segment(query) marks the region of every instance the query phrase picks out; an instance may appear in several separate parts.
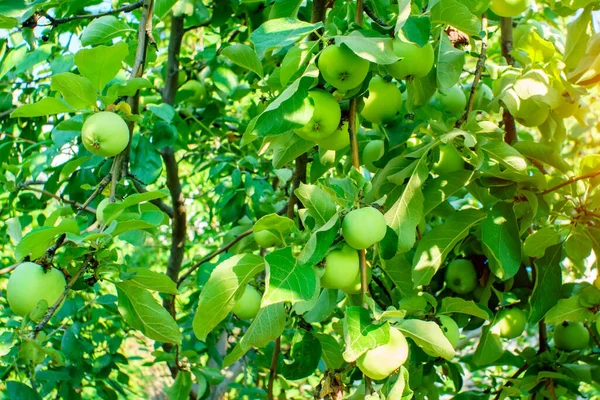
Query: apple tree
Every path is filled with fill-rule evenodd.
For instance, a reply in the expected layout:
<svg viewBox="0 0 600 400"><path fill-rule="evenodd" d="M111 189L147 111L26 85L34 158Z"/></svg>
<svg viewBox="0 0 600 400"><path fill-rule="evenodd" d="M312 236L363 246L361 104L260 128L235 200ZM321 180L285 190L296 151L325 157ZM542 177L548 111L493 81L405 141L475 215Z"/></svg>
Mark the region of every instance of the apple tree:
<svg viewBox="0 0 600 400"><path fill-rule="evenodd" d="M0 6L0 399L164 398L175 399L412 399L594 398L600 395L600 283L597 261L600 251L600 159L599 155L600 3L594 0L243 0L35 1L9 0Z"/></svg>

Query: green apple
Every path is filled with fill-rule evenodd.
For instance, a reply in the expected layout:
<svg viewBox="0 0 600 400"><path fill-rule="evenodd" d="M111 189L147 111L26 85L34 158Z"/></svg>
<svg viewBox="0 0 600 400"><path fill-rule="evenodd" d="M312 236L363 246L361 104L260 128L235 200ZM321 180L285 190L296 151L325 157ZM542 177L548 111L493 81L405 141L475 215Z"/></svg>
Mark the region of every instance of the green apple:
<svg viewBox="0 0 600 400"><path fill-rule="evenodd" d="M341 118L341 110L339 104L333 95L323 90L317 89L309 91L309 95L305 101L312 102L314 109L312 116L308 123L303 127L295 130L296 134L307 140L315 141L324 139L333 134L339 126Z"/></svg>
<svg viewBox="0 0 600 400"><path fill-rule="evenodd" d="M491 0L490 8L493 12L499 16L504 17L511 18L520 15L530 7L530 0Z"/></svg>
<svg viewBox="0 0 600 400"><path fill-rule="evenodd" d="M440 146L440 157L438 161L433 165L432 171L439 175L446 174L464 169L464 161L460 154L453 145L449 144Z"/></svg>
<svg viewBox="0 0 600 400"><path fill-rule="evenodd" d="M342 225L342 233L344 238L349 245L355 249L360 250L365 249L381 241L385 236L387 228L385 218L381 212L372 207L364 207L350 212L345 216Z"/></svg>
<svg viewBox="0 0 600 400"><path fill-rule="evenodd" d="M387 82L381 77L377 76L372 78L369 84L369 95L364 98L364 106L360 113L363 118L371 123L378 124L392 120L398 113L402 104L402 96L396 85L391 82Z"/></svg>
<svg viewBox="0 0 600 400"><path fill-rule="evenodd" d="M106 207L110 204L110 199L108 198L104 198L98 205L96 209L96 216L97 220L100 225L109 224L115 219L122 214L123 210L120 210L113 214L110 219L105 221L105 217L104 212Z"/></svg>
<svg viewBox="0 0 600 400"><path fill-rule="evenodd" d="M344 121L340 127L330 135L327 137L316 141L320 148L336 151L340 150L350 145L349 132L349 126L348 121Z"/></svg>
<svg viewBox="0 0 600 400"><path fill-rule="evenodd" d="M368 170L372 173L374 173L379 169L372 164L381 158L384 154L384 142L381 140L372 140L364 147L362 157L363 163Z"/></svg>
<svg viewBox="0 0 600 400"><path fill-rule="evenodd" d="M176 97L176 102L181 102L186 101L193 106L199 108L203 107L207 105L207 90L205 85L197 80L189 80L181 85L178 90Z"/></svg>
<svg viewBox="0 0 600 400"><path fill-rule="evenodd" d="M350 90L355 88L363 82L368 73L370 64L368 60L361 58L346 46L342 44L341 46L331 45L325 48L321 53L318 59L318 67L325 81L335 88L341 90Z"/></svg>
<svg viewBox="0 0 600 400"><path fill-rule="evenodd" d="M256 242L260 247L265 248L269 248L281 244L281 240L274 234L268 230L262 230L254 233L254 238Z"/></svg>
<svg viewBox="0 0 600 400"><path fill-rule="evenodd" d="M558 117L563 119L572 116L576 112L580 105L578 100L574 101L569 98L563 98L559 106L553 109L552 113Z"/></svg>
<svg viewBox="0 0 600 400"><path fill-rule="evenodd" d="M425 77L433 67L434 59L434 51L432 45L429 43L422 47L415 44L403 41L399 39L393 39L393 50L394 54L402 59L386 67L387 72L396 79L404 79L408 77Z"/></svg>
<svg viewBox="0 0 600 400"><path fill-rule="evenodd" d="M517 308L505 308L498 312L494 326L492 329L493 332L499 334L502 338L512 339L521 335L526 327L527 317L521 309Z"/></svg>
<svg viewBox="0 0 600 400"><path fill-rule="evenodd" d="M235 314L238 318L243 319L251 319L255 317L260 309L260 305L262 296L253 286L247 285L240 299L236 301L232 310L233 314Z"/></svg>
<svg viewBox="0 0 600 400"><path fill-rule="evenodd" d="M582 323L578 322L570 322L566 321L561 324L555 325L554 330L554 344L556 348L565 351L570 351L581 350L587 348L590 336L588 331Z"/></svg>
<svg viewBox="0 0 600 400"><path fill-rule="evenodd" d="M15 268L8 281L7 288L7 299L12 311L21 316L25 316L31 312L37 305L39 301L45 300L50 308L59 298L65 289L66 283L64 276L58 269L50 268L47 272L39 265L32 262L24 262Z"/></svg>
<svg viewBox="0 0 600 400"><path fill-rule="evenodd" d="M92 115L86 119L82 127L82 142L87 150L96 155L106 157L113 157L124 151L129 142L129 129L125 121L117 114L110 112L99 112Z"/></svg>
<svg viewBox="0 0 600 400"><path fill-rule="evenodd" d="M451 317L444 315L439 315L438 318L440 322L440 327L445 336L448 340L454 349L456 347L459 341L460 335L459 329L457 324Z"/></svg>
<svg viewBox="0 0 600 400"><path fill-rule="evenodd" d="M476 288L478 283L476 270L472 262L466 259L455 259L447 265L445 277L446 284L453 292L460 294L466 294L471 292Z"/></svg>
<svg viewBox="0 0 600 400"><path fill-rule="evenodd" d="M461 87L457 85L447 89L438 89L433 98L433 101L438 104L441 110L454 115L458 116L462 115L465 111L467 100L466 96L464 92Z"/></svg>
<svg viewBox="0 0 600 400"><path fill-rule="evenodd" d="M402 333L396 328L390 327L390 339L388 343L367 351L356 360L356 364L363 373L370 378L376 380L380 380L384 379L390 375L401 366L405 363L408 357L408 344L406 339Z"/></svg>
<svg viewBox="0 0 600 400"><path fill-rule="evenodd" d="M356 277L354 282L352 284L345 287L341 288L342 291L348 294L357 294L361 293L361 276L360 271L359 273ZM366 281L368 286L372 278L372 268L369 266L367 266L367 279Z"/></svg>
<svg viewBox="0 0 600 400"><path fill-rule="evenodd" d="M325 259L325 264L324 273L321 277L321 285L323 288L342 289L350 286L356 281L357 277L360 281L360 273L359 256L357 251L344 243L343 248L330 251Z"/></svg>

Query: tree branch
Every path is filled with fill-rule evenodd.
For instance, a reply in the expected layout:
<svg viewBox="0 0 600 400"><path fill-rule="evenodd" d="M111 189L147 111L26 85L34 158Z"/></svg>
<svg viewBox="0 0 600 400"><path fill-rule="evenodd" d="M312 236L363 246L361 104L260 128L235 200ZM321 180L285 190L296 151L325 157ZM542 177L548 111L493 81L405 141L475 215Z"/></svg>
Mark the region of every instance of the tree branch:
<svg viewBox="0 0 600 400"><path fill-rule="evenodd" d="M58 195L50 192L44 189L33 188L26 183L21 183L20 187L26 190L37 192L49 197L53 198L61 202L75 206L79 209L87 211L91 213L96 213L95 209L88 206L83 207L83 204L67 199L62 195Z"/></svg>
<svg viewBox="0 0 600 400"><path fill-rule="evenodd" d="M579 176L573 177L557 185L545 190L540 193L541 195L545 195L552 192L557 190L563 187L571 184L580 180L597 177L598 176L600 176L600 170L598 171L597 171L586 174Z"/></svg>
<svg viewBox="0 0 600 400"><path fill-rule="evenodd" d="M306 175L307 171L308 157L306 153L304 153L297 157L295 164L294 177L290 195L288 202L287 213L288 218L294 219L295 211L295 206L297 203L297 197L294 190L298 189L301 183L306 183Z"/></svg>
<svg viewBox="0 0 600 400"><path fill-rule="evenodd" d="M273 390L274 382L277 372L278 357L279 357L281 342L281 335L275 341L275 346L273 352L270 368L268 386L267 388L268 400L274 400Z"/></svg>
<svg viewBox="0 0 600 400"><path fill-rule="evenodd" d="M514 65L514 60L510 54L512 50L512 42L513 38L512 29L512 18L501 17L500 21L501 35L501 42L502 54L509 65ZM505 143L511 144L517 141L516 127L514 118L504 106L503 113L503 119L505 134Z"/></svg>
<svg viewBox="0 0 600 400"><path fill-rule="evenodd" d="M513 385L512 380L517 378L529 367L528 363L524 363L509 379L504 385L502 385L494 398L494 400L499 400L501 397L502 392L504 388L504 387L508 387Z"/></svg>
<svg viewBox="0 0 600 400"><path fill-rule="evenodd" d="M541 320L540 320L538 324L539 338L539 347L538 354L540 354L547 350L548 350L548 345L547 332L546 325L543 319Z"/></svg>
<svg viewBox="0 0 600 400"><path fill-rule="evenodd" d="M116 9L101 13L96 14L80 15L70 17L60 18L54 18L48 15L44 12L43 14L51 23L53 27L76 20L87 19L93 19L98 18L104 16L116 14L123 12L130 12L139 8L144 4L144 0L141 0L134 3L127 5L121 7Z"/></svg>

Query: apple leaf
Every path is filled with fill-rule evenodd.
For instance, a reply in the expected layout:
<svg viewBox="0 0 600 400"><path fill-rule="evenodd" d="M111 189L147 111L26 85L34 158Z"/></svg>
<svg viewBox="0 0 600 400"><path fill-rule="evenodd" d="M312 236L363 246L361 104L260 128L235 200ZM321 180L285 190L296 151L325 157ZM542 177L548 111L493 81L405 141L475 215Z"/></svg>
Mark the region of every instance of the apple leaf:
<svg viewBox="0 0 600 400"><path fill-rule="evenodd" d="M567 24L567 34L564 55L564 62L569 69L574 69L585 54L588 42L591 36L588 29L591 22L591 9L582 10L579 16Z"/></svg>
<svg viewBox="0 0 600 400"><path fill-rule="evenodd" d="M318 186L301 183L299 188L293 191L312 216L320 227L324 225L337 213L336 204L328 193Z"/></svg>
<svg viewBox="0 0 600 400"><path fill-rule="evenodd" d="M173 385L165 389L165 392L168 396L169 400L184 400L189 399L193 383L192 380L191 371L183 370L178 372Z"/></svg>
<svg viewBox="0 0 600 400"><path fill-rule="evenodd" d="M490 141L482 146L481 150L488 155L490 159L494 160L498 163L507 167L523 173L527 172L527 162L523 155L514 148L502 141Z"/></svg>
<svg viewBox="0 0 600 400"><path fill-rule="evenodd" d="M523 247L524 254L529 257L534 257L538 258L543 256L546 251L546 249L561 242L561 237L560 233L556 231L554 227L550 226L541 229L528 236L524 242Z"/></svg>
<svg viewBox="0 0 600 400"><path fill-rule="evenodd" d="M550 309L557 304L558 299L556 294L561 292L562 278L560 263L563 258L562 253L562 244L555 244L546 248L544 257L534 261L535 270L536 270L534 287L529 302L531 309L529 320L530 323L538 323Z"/></svg>
<svg viewBox="0 0 600 400"><path fill-rule="evenodd" d="M441 31L440 34L439 49L437 55L437 62L436 75L438 88L443 89L447 89L455 86L458 82L463 70L465 62L465 52L454 47L445 31Z"/></svg>
<svg viewBox="0 0 600 400"><path fill-rule="evenodd" d="M261 305L263 307L274 304L284 302L290 302L293 304L297 302L310 300L317 297L319 292L319 286L317 280L315 271L311 265L299 265L293 255L291 246L271 252L265 256L266 266L266 286Z"/></svg>
<svg viewBox="0 0 600 400"><path fill-rule="evenodd" d="M25 117L35 117L51 115L72 112L75 110L61 99L50 97L46 97L35 103L31 104L26 104L19 107L10 114L10 118Z"/></svg>
<svg viewBox="0 0 600 400"><path fill-rule="evenodd" d="M279 18L269 20L265 22L251 33L250 38L251 42L255 45L256 53L260 58L264 58L266 51L286 47L291 45L315 31L324 25L321 23L312 24L291 18Z"/></svg>
<svg viewBox="0 0 600 400"><path fill-rule="evenodd" d="M41 400L42 398L36 390L25 384L20 382L14 381L5 381L6 387L6 393L10 399L29 400Z"/></svg>
<svg viewBox="0 0 600 400"><path fill-rule="evenodd" d="M123 19L120 19L112 15L107 15L93 20L84 30L80 39L82 46L95 45L105 43L115 38L123 36L129 32L136 31L128 25Z"/></svg>
<svg viewBox="0 0 600 400"><path fill-rule="evenodd" d="M318 41L301 42L293 47L286 53L281 63L280 72L280 81L282 86L284 86L293 79L297 79L304 71L306 65L311 59L314 53L318 48Z"/></svg>
<svg viewBox="0 0 600 400"><path fill-rule="evenodd" d="M85 77L68 72L52 75L51 89L59 91L67 103L74 108L79 109L83 109L93 107L96 105L97 95L94 87L90 81Z"/></svg>
<svg viewBox="0 0 600 400"><path fill-rule="evenodd" d="M579 295L578 295L565 299L558 300L557 304L555 305L545 314L544 319L546 323L553 324L561 323L565 321L578 322L585 322L591 319L595 314L587 308L581 305L579 300Z"/></svg>
<svg viewBox="0 0 600 400"><path fill-rule="evenodd" d="M444 297L442 301L441 305L437 312L440 314L450 314L457 313L471 315L486 320L491 320L493 316L492 312L486 307L471 300L466 300L456 297Z"/></svg>
<svg viewBox="0 0 600 400"><path fill-rule="evenodd" d="M391 259L386 261L383 265L383 269L385 272L396 286L396 290L398 290L402 297L407 297L413 295L415 292L412 279L412 266L405 253L398 254Z"/></svg>
<svg viewBox="0 0 600 400"><path fill-rule="evenodd" d="M175 282L165 274L156 272L144 267L131 267L127 269L127 273L135 274L126 280L135 285L146 289L175 295L179 294L177 287Z"/></svg>
<svg viewBox="0 0 600 400"><path fill-rule="evenodd" d="M388 323L377 325L372 324L369 311L361 307L355 306L351 306L346 309L344 321L344 332L345 350L343 354L345 362L352 362L359 358L364 353L369 350L389 342L390 340L390 335L389 331L390 327Z"/></svg>
<svg viewBox="0 0 600 400"><path fill-rule="evenodd" d="M503 355L503 350L502 343L498 335L492 332L490 328L491 325L486 325L483 329L478 345L473 356L473 362L479 366L491 364Z"/></svg>
<svg viewBox="0 0 600 400"><path fill-rule="evenodd" d="M255 51L252 47L244 44L233 44L223 49L221 53L235 64L255 72L258 76L263 77L264 75L262 64Z"/></svg>
<svg viewBox="0 0 600 400"><path fill-rule="evenodd" d="M390 37L381 36L377 33L373 31L353 31L345 36L338 36L334 37L337 45L344 44L360 57L374 63L382 65L391 64L401 59L394 53L392 45L393 41Z"/></svg>
<svg viewBox="0 0 600 400"><path fill-rule="evenodd" d="M570 171L571 167L563 158L553 146L548 145L541 143L534 142L528 141L530 142L517 142L512 145L517 151L526 157L545 163L555 168L564 173Z"/></svg>
<svg viewBox="0 0 600 400"><path fill-rule="evenodd" d="M503 281L514 276L520 267L522 258L521 249L521 243L518 226L514 211L514 207L512 203L502 202L497 202L489 212L486 219L481 223L482 235L482 243L484 252L488 259L490 268L492 273Z"/></svg>
<svg viewBox="0 0 600 400"><path fill-rule="evenodd" d="M20 260L29 255L32 259L36 259L42 256L59 234L68 233L79 235L80 231L78 224L74 219L64 219L60 224L55 227L43 227L32 230L21 239L16 247L14 259Z"/></svg>
<svg viewBox="0 0 600 400"><path fill-rule="evenodd" d="M332 336L328 334L322 333L318 333L314 335L320 341L321 345L322 353L322 357L325 364L328 369L333 370L340 368L343 365L344 361L342 353L342 347L338 341Z"/></svg>
<svg viewBox="0 0 600 400"><path fill-rule="evenodd" d="M414 319L403 320L398 326L398 329L406 336L412 339L424 352L433 357L441 357L447 360L453 359L455 351L438 324L432 321L425 321Z"/></svg>
<svg viewBox="0 0 600 400"><path fill-rule="evenodd" d="M314 142L308 141L300 137L293 132L291 131L275 136L270 136L265 139L265 144L268 144L268 149L273 149L273 157L272 164L274 168L281 168L295 159L302 154L314 147ZM247 130L244 135L245 138L253 135L249 134L249 130Z"/></svg>
<svg viewBox="0 0 600 400"><path fill-rule="evenodd" d="M285 243L285 239L288 238L290 233L295 225L293 220L273 213L274 214L269 214L262 217L254 224L253 228L253 232L258 232L266 230L270 232L276 236Z"/></svg>
<svg viewBox="0 0 600 400"><path fill-rule="evenodd" d="M102 93L103 89L107 83L113 79L122 67L122 64L129 52L127 44L122 41L110 46L102 45L89 49L81 49L75 55L74 61L80 73L91 81L94 87L98 93Z"/></svg>
<svg viewBox="0 0 600 400"><path fill-rule="evenodd" d="M474 174L473 171L461 170L445 174L429 181L423 191L424 202L423 207L423 214L427 215L438 206L444 202L449 198L469 184Z"/></svg>
<svg viewBox="0 0 600 400"><path fill-rule="evenodd" d="M298 257L298 262L300 265L313 266L315 265L324 258L330 247L334 242L339 232L340 226L339 214L335 213L326 224L311 232L311 236Z"/></svg>
<svg viewBox="0 0 600 400"><path fill-rule="evenodd" d="M446 24L451 25L457 29L469 35L479 35L481 28L481 21L476 16L472 14L468 7L464 4L456 0L439 0L431 9L431 24Z"/></svg>
<svg viewBox="0 0 600 400"><path fill-rule="evenodd" d="M303 331L302 337L300 341L296 341L292 346L291 353L291 357L294 361L291 363L284 363L281 369L281 373L286 379L295 380L303 379L313 374L317 368L321 358L322 349L320 340L311 333L307 331Z"/></svg>

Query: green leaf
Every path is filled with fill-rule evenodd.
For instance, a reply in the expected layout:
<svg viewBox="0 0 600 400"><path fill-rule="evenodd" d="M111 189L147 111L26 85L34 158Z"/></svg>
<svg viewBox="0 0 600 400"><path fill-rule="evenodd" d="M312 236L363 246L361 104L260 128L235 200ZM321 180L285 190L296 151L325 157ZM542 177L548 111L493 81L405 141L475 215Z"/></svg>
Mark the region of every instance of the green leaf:
<svg viewBox="0 0 600 400"><path fill-rule="evenodd" d="M175 295L179 294L177 287L175 282L165 274L152 271L143 267L131 267L127 269L127 273L131 273L135 274L126 281L135 285L146 289Z"/></svg>
<svg viewBox="0 0 600 400"><path fill-rule="evenodd" d="M584 55L586 54L586 50L591 34L588 28L591 22L591 9L588 8L582 11L578 17L572 20L567 25L566 43L564 53L564 62L569 69L575 69Z"/></svg>
<svg viewBox="0 0 600 400"><path fill-rule="evenodd" d="M9 115L11 118L24 117L35 117L51 115L75 111L66 103L60 99L52 97L46 97L35 103L31 104L27 104L19 107Z"/></svg>
<svg viewBox="0 0 600 400"><path fill-rule="evenodd" d="M297 197L315 220L318 226L323 226L336 214L337 210L336 204L330 195L326 191L315 185L310 185L301 183L299 188L294 191Z"/></svg>
<svg viewBox="0 0 600 400"><path fill-rule="evenodd" d="M564 173L566 173L571 170L571 167L558 152L553 146L541 143L530 141L523 141L521 142L517 142L512 145L517 151L526 157L536 160L549 165Z"/></svg>
<svg viewBox="0 0 600 400"><path fill-rule="evenodd" d="M330 247L334 242L339 232L340 226L340 221L338 215L334 214L326 224L311 232L311 236L298 257L298 264L306 266L314 266L324 258Z"/></svg>
<svg viewBox="0 0 600 400"><path fill-rule="evenodd" d="M146 184L150 184L156 181L159 177L163 168L163 163L160 155L153 145L149 141L146 137L139 135L135 135L132 142L131 157L131 171L134 176Z"/></svg>
<svg viewBox="0 0 600 400"><path fill-rule="evenodd" d="M92 107L96 105L97 98L95 89L91 82L85 77L68 72L63 73L52 76L51 89L59 91L67 103L74 108L81 109Z"/></svg>
<svg viewBox="0 0 600 400"><path fill-rule="evenodd" d="M36 259L44 255L45 251L51 246L58 235L65 233L71 233L79 236L80 230L78 224L74 219L64 219L57 227L43 227L34 229L25 235L18 244L15 249L15 259L20 260L29 255L32 259Z"/></svg>
<svg viewBox="0 0 600 400"><path fill-rule="evenodd" d="M291 363L284 363L281 369L281 373L286 379L293 380L303 379L313 374L317 368L321 357L322 350L320 341L311 333L305 330L301 340L292 345L291 353L291 357L294 361Z"/></svg>
<svg viewBox="0 0 600 400"><path fill-rule="evenodd" d="M162 103L158 105L154 104L148 104L147 106L148 110L157 117L170 124L175 115L175 110L170 104Z"/></svg>
<svg viewBox="0 0 600 400"><path fill-rule="evenodd" d="M478 35L481 30L481 21L476 16L472 14L467 6L456 0L439 0L431 9L431 24L446 24L451 25L457 29L469 35Z"/></svg>
<svg viewBox="0 0 600 400"><path fill-rule="evenodd" d="M293 304L300 301L307 301L317 297L319 290L315 270L309 265L299 265L293 256L291 247L287 247L282 249L273 251L265 256L266 268L266 286L261 305L266 306L283 302L290 302Z"/></svg>
<svg viewBox="0 0 600 400"><path fill-rule="evenodd" d="M389 342L390 338L389 327L388 323L377 325L372 324L369 311L361 307L351 306L346 309L344 321L344 332L345 350L343 354L344 359L348 362L353 362L364 353L369 350Z"/></svg>
<svg viewBox="0 0 600 400"><path fill-rule="evenodd" d="M426 186L423 190L424 203L423 206L423 214L427 215L438 206L469 184L474 174L474 171L461 170L442 175L432 180L428 181Z"/></svg>
<svg viewBox="0 0 600 400"><path fill-rule="evenodd" d="M126 282L115 283L115 287L125 295L129 301L132 307L132 311L140 322L142 328L141 331L145 336L151 339L166 343L180 344L182 340L182 335L176 322L167 310L157 302L150 292L130 282Z"/></svg>
<svg viewBox="0 0 600 400"><path fill-rule="evenodd" d="M505 202L497 202L489 212L486 219L481 223L483 251L488 258L490 268L493 274L502 280L512 278L517 272L521 264L522 255L521 252L521 243L518 226L514 212L513 204Z"/></svg>
<svg viewBox="0 0 600 400"><path fill-rule="evenodd" d="M122 63L129 52L127 44L122 41L110 46L101 45L90 49L82 49L77 52L74 59L80 73L91 81L97 92L101 93L108 82L114 78L122 67Z"/></svg>
<svg viewBox="0 0 600 400"><path fill-rule="evenodd" d="M165 391L168 396L169 400L185 400L189 399L192 386L192 380L191 373L186 370L180 370L172 386L168 387Z"/></svg>
<svg viewBox="0 0 600 400"><path fill-rule="evenodd" d="M287 314L283 303L279 303L268 306L261 309L240 341L236 346L224 359L223 364L224 369L238 360L252 347L261 348L267 345L270 341L274 340L282 334L286 325Z"/></svg>
<svg viewBox="0 0 600 400"><path fill-rule="evenodd" d="M454 247L459 242L467 236L469 230L485 218L485 214L479 210L469 209L457 212L448 218L443 225L435 227L424 235L417 247L413 260L413 279L415 288L421 285L427 285L433 276L438 270L448 254Z"/></svg>
<svg viewBox="0 0 600 400"><path fill-rule="evenodd" d="M403 298L415 294L412 278L412 267L411 263L407 258L406 253L401 253L386 261L385 262L382 267L385 272L390 278Z"/></svg>
<svg viewBox="0 0 600 400"><path fill-rule="evenodd" d="M547 248L561 242L561 237L560 233L556 231L554 227L549 226L541 229L528 236L524 242L523 247L524 254L529 257L534 257L538 258L543 256Z"/></svg>
<svg viewBox="0 0 600 400"><path fill-rule="evenodd" d="M502 343L499 337L491 331L490 326L492 325L488 325L483 328L481 336L473 357L473 362L477 365L488 365L499 359L502 355L503 351Z"/></svg>
<svg viewBox="0 0 600 400"><path fill-rule="evenodd" d="M285 243L289 236L292 230L295 225L294 221L289 218L278 215L274 213L273 214L269 214L262 217L254 224L253 229L254 233L266 230L270 232L283 242Z"/></svg>
<svg viewBox="0 0 600 400"><path fill-rule="evenodd" d="M373 31L353 31L345 36L338 36L334 37L337 44L344 44L350 48L355 54L362 58L377 64L385 65L394 63L400 59L393 51L393 39L388 36L381 36L377 33Z"/></svg>
<svg viewBox="0 0 600 400"><path fill-rule="evenodd" d="M461 74L462 74L465 62L465 53L463 50L457 49L453 46L446 32L442 30L440 33L439 49L437 55L437 62L436 75L438 86L438 88L447 89L455 86L458 82Z"/></svg>
<svg viewBox="0 0 600 400"><path fill-rule="evenodd" d="M307 307L311 306L307 312L303 313L303 317L305 321L310 323L321 322L332 315L336 308L338 303L337 299L338 291L334 289L325 289L321 291L320 297L314 301L295 303L294 309L300 314L302 313L297 310L303 306Z"/></svg>
<svg viewBox="0 0 600 400"><path fill-rule="evenodd" d="M291 48L286 54L281 62L280 71L280 81L282 86L286 86L292 79L297 79L304 71L306 65L311 59L318 47L318 41L311 41L307 42L301 42Z"/></svg>
<svg viewBox="0 0 600 400"><path fill-rule="evenodd" d="M252 47L242 44L233 44L223 49L221 54L231 60L235 64L255 72L258 76L263 77L264 75L262 64L255 51Z"/></svg>
<svg viewBox="0 0 600 400"><path fill-rule="evenodd" d="M453 359L455 351L438 324L432 321L423 321L415 319L408 320L404 320L398 325L398 329L406 336L412 339L424 352L433 357L441 357L447 360Z"/></svg>
<svg viewBox="0 0 600 400"><path fill-rule="evenodd" d="M527 171L527 161L519 152L509 145L502 141L494 140L495 141L490 141L481 147L481 150L488 155L491 159L504 166L515 170L524 173Z"/></svg>
<svg viewBox="0 0 600 400"><path fill-rule="evenodd" d="M302 0L276 0L272 6L269 15L269 20L285 17L296 18L298 11L300 7L303 2Z"/></svg>
<svg viewBox="0 0 600 400"><path fill-rule="evenodd" d="M259 27L252 32L250 39L254 45L257 53L260 58L264 58L266 51L286 47L291 45L315 31L324 25L321 23L311 24L297 19L287 18L280 18L266 21Z"/></svg>
<svg viewBox="0 0 600 400"><path fill-rule="evenodd" d="M139 77L140 78L134 78L130 80L123 84L117 84L111 85L108 89L108 95L113 97L124 96L134 96L139 89L146 88L152 88L152 83L148 79Z"/></svg>
<svg viewBox="0 0 600 400"><path fill-rule="evenodd" d="M306 139L301 138L293 132L289 131L280 135L266 138L265 142L269 142L268 148L273 150L273 159L272 164L274 168L281 168L309 150L314 147L314 142L305 140Z"/></svg>
<svg viewBox="0 0 600 400"><path fill-rule="evenodd" d="M591 319L594 315L594 313L580 304L579 297L578 295L565 299L558 300L557 304L554 306L546 313L544 318L546 323L553 324L561 323L565 321L576 322L585 322Z"/></svg>
<svg viewBox="0 0 600 400"><path fill-rule="evenodd" d="M0 29L10 29L15 28L18 24L18 20L15 18L9 17L2 15L0 15Z"/></svg>
<svg viewBox="0 0 600 400"><path fill-rule="evenodd" d="M446 297L442 299L441 305L437 312L440 314L450 314L457 313L471 315L485 320L489 320L493 319L493 314L488 308L471 300L466 300L456 297Z"/></svg>
<svg viewBox="0 0 600 400"><path fill-rule="evenodd" d="M529 322L533 324L539 322L553 306L555 306L558 300L557 294L561 292L562 280L560 262L562 259L562 244L556 244L546 249L544 257L539 259L534 262L536 272L533 292L529 300L531 310L529 318Z"/></svg>
<svg viewBox="0 0 600 400"><path fill-rule="evenodd" d="M198 301L198 307L193 322L193 329L196 336L200 341L205 341L207 336L227 315L232 310L235 303L242 295L248 283L252 278L264 269L264 262L261 257L251 254L244 254L231 257L218 265L213 271L201 292Z"/></svg>
<svg viewBox="0 0 600 400"><path fill-rule="evenodd" d="M409 373L405 366L401 366L400 369L397 380L389 391L387 399L390 400L399 400L403 399L403 392L407 391L411 392L407 395L410 396L412 392L408 386L409 378Z"/></svg>
<svg viewBox="0 0 600 400"><path fill-rule="evenodd" d="M7 394L10 399L21 400L40 400L43 398L34 389L20 382L14 381L6 381L6 388Z"/></svg>
<svg viewBox="0 0 600 400"><path fill-rule="evenodd" d="M129 32L134 32L135 30L128 25L125 21L112 15L108 15L93 20L84 30L80 40L82 45L82 46L95 45L105 43L115 38L124 36Z"/></svg>
<svg viewBox="0 0 600 400"><path fill-rule="evenodd" d="M0 78L4 77L4 76L17 65L21 63L27 52L27 45L22 46L15 49L9 50L6 56L2 61L0 65Z"/></svg>
<svg viewBox="0 0 600 400"><path fill-rule="evenodd" d="M314 334L321 343L322 354L321 355L325 364L328 369L332 370L340 368L343 365L344 361L342 353L342 348L338 341L332 336L328 334L322 333Z"/></svg>
<svg viewBox="0 0 600 400"><path fill-rule="evenodd" d="M177 1L178 0L156 0L154 6L154 15L157 17L161 20L165 18Z"/></svg>

